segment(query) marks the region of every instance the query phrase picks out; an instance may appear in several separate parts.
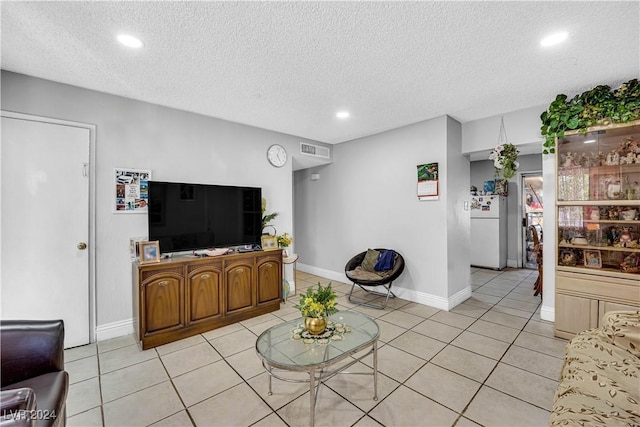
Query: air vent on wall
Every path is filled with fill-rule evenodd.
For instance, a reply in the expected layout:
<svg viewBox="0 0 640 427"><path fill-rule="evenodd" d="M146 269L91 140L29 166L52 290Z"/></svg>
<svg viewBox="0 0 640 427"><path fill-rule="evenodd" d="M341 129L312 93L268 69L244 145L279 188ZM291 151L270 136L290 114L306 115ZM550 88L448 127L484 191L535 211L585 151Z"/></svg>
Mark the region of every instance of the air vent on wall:
<svg viewBox="0 0 640 427"><path fill-rule="evenodd" d="M300 153L306 155L326 159L330 159L330 151L328 148L302 142L300 144Z"/></svg>

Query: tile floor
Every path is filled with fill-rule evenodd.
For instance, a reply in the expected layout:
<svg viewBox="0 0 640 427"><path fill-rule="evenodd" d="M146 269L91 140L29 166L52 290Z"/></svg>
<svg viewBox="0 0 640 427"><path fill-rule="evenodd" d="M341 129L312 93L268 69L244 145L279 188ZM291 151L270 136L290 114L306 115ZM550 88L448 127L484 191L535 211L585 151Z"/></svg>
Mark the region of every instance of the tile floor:
<svg viewBox="0 0 640 427"><path fill-rule="evenodd" d="M350 285L332 282L339 296L339 308L358 310L376 319L380 327L378 401L372 401L372 377L365 375L337 375L321 388L316 409L316 426L547 426L566 341L553 337L553 324L539 319L540 298L531 295L537 271L509 269L501 272L472 268L472 297L449 312L399 299L391 300L385 311L354 306L345 299ZM274 380L273 395L267 396L267 379L254 348L257 335L272 325L297 318L299 314L293 306L299 298L293 297L278 311L143 352L131 335L65 351L66 366L71 380L67 408L68 426L308 426L309 395L308 386ZM298 292L317 283L329 283L326 279L299 272L296 281ZM367 372L371 357L349 369Z"/></svg>

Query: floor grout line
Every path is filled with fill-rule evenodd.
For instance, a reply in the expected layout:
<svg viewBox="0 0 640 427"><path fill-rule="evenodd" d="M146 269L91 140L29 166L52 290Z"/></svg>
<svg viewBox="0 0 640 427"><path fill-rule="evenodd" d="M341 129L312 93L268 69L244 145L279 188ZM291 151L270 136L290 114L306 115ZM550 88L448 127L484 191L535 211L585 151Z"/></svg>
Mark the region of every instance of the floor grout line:
<svg viewBox="0 0 640 427"><path fill-rule="evenodd" d="M545 321L539 318L539 311L542 303L538 301L535 310L516 308L501 304L505 299L508 304L515 304L511 301L519 301L514 305L525 307L533 302L522 299L527 295L523 292L527 287L531 287L531 296L533 292L533 282L528 284L527 280L538 271L533 270L528 274L521 274L517 275L509 274L503 277L503 274L518 270L506 270L493 275L482 284L471 284L472 290L472 297L476 294L484 295L497 300L491 303L481 300L477 300L490 308L480 307L468 304L472 308L468 313L451 311L447 312L472 320L465 328L450 324L455 322L446 323L447 319L432 319L439 313L448 311L438 310L427 316L415 314L401 309L412 303L410 302L396 306L389 306L377 316L373 313L367 313L362 306L347 307L347 310L360 311L380 321L384 321L398 328L402 328L402 332L385 342L380 341L383 347L387 346L423 361L409 376L400 382L379 370L379 374L397 383L386 395L367 410L362 409L352 401L328 384L324 385L355 408L363 413L356 421L357 423L368 417L376 422L380 422L369 414L378 407L390 396L403 386L415 393L458 415L452 425L456 425L462 418L478 422L464 415L479 393L485 387L550 413L549 410L510 394L503 390L497 389L486 384L501 363L529 374L535 375L546 380L552 380L545 376L527 369L503 361L510 349L516 347L550 357L558 357L530 348L524 347L515 343L524 332L544 338L553 338L540 332L524 331L531 322L537 322L544 323ZM416 374L431 363L440 368L479 384L478 388L461 411L457 411L431 398L412 388L407 384ZM221 357L212 364L221 360L241 379L239 383L220 391L190 406L192 407L242 384L247 385L271 411L255 423L263 421L273 414L286 425L289 425L278 412L298 399L302 398L308 391L294 397L277 408L271 407L259 391L248 382L263 374L261 373L245 378L227 359L248 349L224 356L214 345L213 340L245 330L256 336L260 336L240 321L242 328L210 339L204 338L204 334L198 334L205 340L161 355L157 349L153 349L157 358L159 359L175 393L179 399L182 409L175 413L156 421L162 421L174 416L184 410L191 423L196 424L190 412L169 373L163 357L190 348L205 342ZM476 355L488 358L496 362L482 382L476 380L432 362L438 355L449 347L458 348ZM426 359L416 355L394 345L393 341L407 334L409 331L442 344L442 348ZM506 344L506 348L497 360L484 354L473 351L453 343L466 332ZM413 330L427 320L460 330L456 335L447 342ZM102 376L138 364L146 362L153 359L146 360L122 367L104 374L100 372L100 355L127 347L134 344L125 345L101 352L96 343L96 353L75 359L70 363L95 356L98 369L97 375L100 399L99 410L103 425L105 424L104 403L102 395ZM509 341L505 341L483 333L471 331L470 328L477 324L480 320L518 331L514 338ZM519 329L514 327L483 318L489 312L525 320L523 324ZM395 312L400 313L408 317L414 316L421 319L418 323L409 327L390 322L383 317ZM499 311L500 308L526 313L530 313L527 318ZM484 286L489 290L493 289L495 293L502 293L502 289L509 292L501 296L481 293ZM310 276L297 282L307 281L311 287L317 283L317 276ZM274 320L281 322L287 321L279 316L273 312ZM290 298L280 307L289 308L292 304ZM90 408L73 416L86 413L97 408ZM520 295L520 299L508 297L513 293ZM154 384L140 390L127 394L127 396L153 386L158 384ZM181 376L203 367L199 367L183 373L179 376ZM491 287L492 281L499 279L493 284L499 287ZM122 396L107 403L111 403L126 396ZM73 384L75 384L92 379L88 378ZM290 297L296 298L304 288L298 294ZM321 278L320 281L327 281L328 279ZM293 312L282 315L290 316ZM361 361L364 366L369 366ZM347 294L339 294L340 297ZM484 313L478 314L481 310Z"/></svg>

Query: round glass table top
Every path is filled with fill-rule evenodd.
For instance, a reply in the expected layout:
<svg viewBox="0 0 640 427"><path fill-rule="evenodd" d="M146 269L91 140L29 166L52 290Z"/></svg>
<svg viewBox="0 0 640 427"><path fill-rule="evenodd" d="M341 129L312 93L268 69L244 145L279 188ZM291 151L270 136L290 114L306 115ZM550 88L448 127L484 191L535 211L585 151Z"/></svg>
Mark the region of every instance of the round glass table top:
<svg viewBox="0 0 640 427"><path fill-rule="evenodd" d="M301 339L294 339L294 330L298 329L299 325L304 324L304 319L300 318L272 327L262 333L256 341L256 350L258 354L267 363L272 366L294 370L298 369L303 370L310 367L318 367L331 364L352 354L374 343L379 336L380 332L377 323L366 315L352 311L341 311L329 317L332 322L342 324L348 329L338 341L329 339L327 344L306 343Z"/></svg>

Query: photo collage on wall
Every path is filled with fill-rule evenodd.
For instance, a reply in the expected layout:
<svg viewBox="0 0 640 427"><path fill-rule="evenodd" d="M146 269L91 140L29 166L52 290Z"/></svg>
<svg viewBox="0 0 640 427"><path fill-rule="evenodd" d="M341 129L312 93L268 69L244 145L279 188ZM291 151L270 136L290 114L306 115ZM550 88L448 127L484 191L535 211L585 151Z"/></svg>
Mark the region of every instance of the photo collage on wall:
<svg viewBox="0 0 640 427"><path fill-rule="evenodd" d="M148 182L151 178L151 170L146 170L130 169L116 168L114 171L115 197L115 206L114 211L117 213L144 213L148 211L149 192L148 187Z"/></svg>

